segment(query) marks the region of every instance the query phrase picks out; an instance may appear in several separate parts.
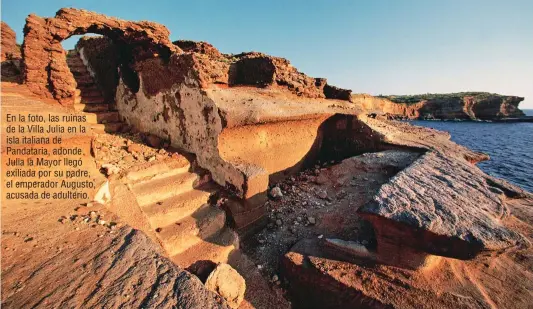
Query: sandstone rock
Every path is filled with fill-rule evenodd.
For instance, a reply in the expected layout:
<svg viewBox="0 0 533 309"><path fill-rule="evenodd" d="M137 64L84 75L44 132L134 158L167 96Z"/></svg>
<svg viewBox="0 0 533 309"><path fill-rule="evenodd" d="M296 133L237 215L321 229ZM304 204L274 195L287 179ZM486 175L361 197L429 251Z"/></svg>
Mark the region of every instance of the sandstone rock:
<svg viewBox="0 0 533 309"><path fill-rule="evenodd" d="M351 100L366 109L368 113L379 114L391 119L460 119L478 119L489 120L498 119L504 117L522 117L526 115L518 108L519 103L525 99L522 97L498 95L499 94L481 93L458 93L453 95L434 95L434 98L426 99L422 99L423 95L418 99L413 102L404 103L400 101L395 103L395 97L375 97L364 94L357 94L351 95Z"/></svg>
<svg viewBox="0 0 533 309"><path fill-rule="evenodd" d="M359 209L360 215L372 222L378 238L378 254L380 244L394 243L396 247L406 246L433 254L468 260L483 251L492 250L501 250L517 245L523 241L520 235L503 226L502 221L509 213L504 201L490 189L494 184L487 181L487 176L476 167L464 161L446 157L441 154L430 151L410 166L396 175L390 182L382 186L372 202Z"/></svg>
<svg viewBox="0 0 533 309"><path fill-rule="evenodd" d="M3 62L6 60L21 59L21 51L20 47L16 44L16 34L6 23L2 21L1 24L1 61Z"/></svg>
<svg viewBox="0 0 533 309"><path fill-rule="evenodd" d="M69 240L76 239L84 245L70 246L68 250L43 250L37 254L30 254L24 263L10 266L13 271L1 274L3 282L18 283L25 285L24 289L17 288L15 284L3 286L2 307L23 308L21 307L45 308L53 304L60 307L77 308L125 307L132 308L228 308L227 304L216 294L206 289L198 278L183 270L162 256L160 250L156 244L140 231L124 226L105 237L100 237L95 233L72 232L68 234ZM30 270L31 276L20 275ZM97 282L105 283L101 287ZM72 264L75 260L80 264ZM125 296L126 292L132 294Z"/></svg>
<svg viewBox="0 0 533 309"><path fill-rule="evenodd" d="M21 69L21 51L20 47L16 42L16 34L6 23L2 21L1 24L1 75L3 81L20 82L21 76L20 77Z"/></svg>
<svg viewBox="0 0 533 309"><path fill-rule="evenodd" d="M240 54L235 56L238 59L233 66L234 70L230 71L229 83L239 85L251 85L263 87L274 85L285 87L296 95L311 98L325 98L324 89L326 83L326 79L316 78L312 78L300 72L290 64L289 60L282 58L269 56L261 53L253 52Z"/></svg>
<svg viewBox="0 0 533 309"><path fill-rule="evenodd" d="M145 21L137 22L126 21L87 11L69 8L63 8L58 11L55 17L44 19L33 14L28 16L24 30L25 34L22 53L25 64L24 70L25 82L33 93L43 97L49 97L53 94L54 98L65 104L73 104L76 91L76 83L66 63L66 55L60 42L74 34L95 33L105 35L131 49L137 57L157 57L162 56L169 57L171 53L180 53L181 49L170 42L168 29L160 24ZM127 72L130 68L125 64L122 72ZM47 90L50 84L52 93Z"/></svg>
<svg viewBox="0 0 533 309"><path fill-rule="evenodd" d="M206 42L198 42L187 40L179 40L172 43L180 48L185 52L191 52L203 54L207 55L212 58L217 59L224 57L214 46Z"/></svg>
<svg viewBox="0 0 533 309"><path fill-rule="evenodd" d="M215 269L206 280L205 285L207 289L217 293L224 298L231 308L238 308L242 301L243 301L246 288L246 283L244 279L237 271L227 264L221 263Z"/></svg>
<svg viewBox="0 0 533 309"><path fill-rule="evenodd" d="M324 88L324 94L326 98L331 99L337 99L342 100L351 101L351 94L352 90L344 89L326 84Z"/></svg>
<svg viewBox="0 0 533 309"><path fill-rule="evenodd" d="M364 258L373 259L373 254L369 252L367 248L363 245L357 242L351 241L347 241L340 239L332 239L326 238L325 241L326 246L342 251L343 253L347 253L356 257L360 257Z"/></svg>

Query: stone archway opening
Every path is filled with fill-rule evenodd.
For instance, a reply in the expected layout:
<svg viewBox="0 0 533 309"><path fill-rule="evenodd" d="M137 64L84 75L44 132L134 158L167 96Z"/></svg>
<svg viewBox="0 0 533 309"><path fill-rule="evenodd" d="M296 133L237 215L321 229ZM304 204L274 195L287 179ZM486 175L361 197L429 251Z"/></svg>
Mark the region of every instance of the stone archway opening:
<svg viewBox="0 0 533 309"><path fill-rule="evenodd" d="M67 63L67 54L61 43L73 36L91 33L106 36L118 46L121 61L120 66L125 82L131 84L131 89L138 89L138 77L135 78L133 63L139 60L157 57L169 60L171 54L182 52L179 48L170 42L168 29L160 24L145 21L137 22L126 21L87 11L69 8L65 8L58 11L55 17L49 18L42 18L33 14L28 16L24 30L23 56L24 62L24 81L32 92L42 97L54 98L64 105L72 105L76 103L78 93L77 88L77 83Z"/></svg>

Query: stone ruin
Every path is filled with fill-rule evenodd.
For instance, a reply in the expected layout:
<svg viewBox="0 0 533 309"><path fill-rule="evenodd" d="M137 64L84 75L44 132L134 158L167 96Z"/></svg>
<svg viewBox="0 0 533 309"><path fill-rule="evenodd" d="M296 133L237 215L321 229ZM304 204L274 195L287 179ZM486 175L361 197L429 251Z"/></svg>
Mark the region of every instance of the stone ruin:
<svg viewBox="0 0 533 309"><path fill-rule="evenodd" d="M9 81L19 81L20 69L21 52L20 48L16 42L16 34L6 23L2 21L1 24L1 62L2 80Z"/></svg>
<svg viewBox="0 0 533 309"><path fill-rule="evenodd" d="M156 56L167 57L172 53L179 53L180 49L171 43L168 38L169 32L164 26L151 22L144 21L140 22L131 22L108 17L104 15L82 10L66 8L59 10L54 18L42 18L31 13L26 20L26 24L24 28L24 42L22 48L22 54L24 58L24 81L31 91L41 96L52 97L65 105L73 105L76 97L76 83L66 63L66 53L61 44L62 41L72 36L90 33L105 35L121 46L125 46L128 51L136 50L136 54L140 57L152 57ZM125 71L127 65L123 63Z"/></svg>
<svg viewBox="0 0 533 309"><path fill-rule="evenodd" d="M502 222L506 215L505 199L507 195L528 194L507 184L496 183L471 164L486 158L443 139L437 145L426 142L433 137L414 138L365 115L366 110L353 102L352 91L329 85L326 79L309 77L292 66L288 60L255 52L233 55L223 54L207 42L169 41L169 32L164 26L149 22L129 22L78 9L60 9L53 18L43 18L33 15L27 17L22 55L24 62L24 83L37 95L55 99L65 106L79 105L77 84L68 66L61 42L74 34L96 33L108 37L105 46L116 46L115 61L118 80L111 91L121 121L141 132L157 136L179 150L194 155L198 165L209 172L213 180L223 188L228 200L225 206L234 227L241 232L248 232L263 224L269 185L314 165L316 161L339 161L363 153L391 149L414 149L424 154L411 165L381 187L373 202L359 209L358 214L373 224L378 244L369 259L384 264L414 270L433 265L436 256L468 260L488 251L499 252L523 244L523 238L506 227ZM78 51L91 67L98 67L95 58L85 54L96 40L87 39L79 45Z"/></svg>

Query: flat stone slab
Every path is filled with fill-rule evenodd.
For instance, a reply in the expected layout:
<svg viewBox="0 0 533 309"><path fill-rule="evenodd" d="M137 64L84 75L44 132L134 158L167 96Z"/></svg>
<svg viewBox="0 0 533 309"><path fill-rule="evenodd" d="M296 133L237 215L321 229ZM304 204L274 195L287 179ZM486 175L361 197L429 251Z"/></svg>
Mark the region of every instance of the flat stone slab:
<svg viewBox="0 0 533 309"><path fill-rule="evenodd" d="M359 209L359 213L373 223L379 241L399 242L398 246L410 246L432 254L464 259L469 259L485 250L502 250L516 245L523 240L521 236L505 227L502 222L510 213L504 201L508 198L503 192L509 190L507 185L495 182L475 166L461 159L449 158L438 152L430 151L422 156L410 166L396 175L387 183L383 185L371 202Z"/></svg>

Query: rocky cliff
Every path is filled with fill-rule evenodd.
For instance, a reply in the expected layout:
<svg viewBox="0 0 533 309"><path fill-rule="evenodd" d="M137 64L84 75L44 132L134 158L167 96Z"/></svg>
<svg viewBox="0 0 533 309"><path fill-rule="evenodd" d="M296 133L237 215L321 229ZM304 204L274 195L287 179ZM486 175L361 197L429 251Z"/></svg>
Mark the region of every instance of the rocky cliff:
<svg viewBox="0 0 533 309"><path fill-rule="evenodd" d="M511 118L522 117L526 115L518 108L519 103L525 99L523 97L502 95L484 92L461 92L463 93L439 94L411 95L407 96L380 96L376 97L362 94L352 95L352 101L360 104L371 113L382 113L387 114L394 118L423 119L434 119L491 120L505 118Z"/></svg>

